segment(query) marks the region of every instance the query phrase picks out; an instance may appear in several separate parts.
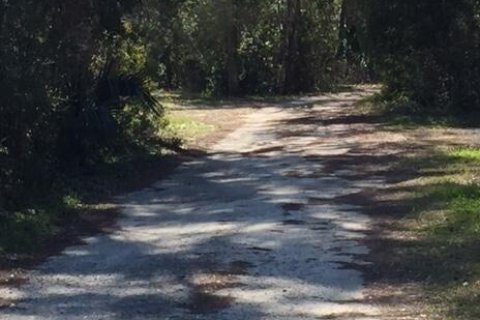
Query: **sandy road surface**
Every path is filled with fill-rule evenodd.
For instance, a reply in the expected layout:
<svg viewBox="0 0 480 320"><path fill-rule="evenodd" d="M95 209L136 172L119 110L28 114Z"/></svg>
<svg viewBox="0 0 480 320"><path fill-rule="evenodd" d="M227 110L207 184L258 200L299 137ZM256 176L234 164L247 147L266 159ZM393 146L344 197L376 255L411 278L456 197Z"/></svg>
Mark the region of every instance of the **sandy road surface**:
<svg viewBox="0 0 480 320"><path fill-rule="evenodd" d="M380 319L380 309L364 301L362 275L358 267L365 263L364 256L369 250L361 243L369 226L369 221L356 206L340 204L328 200L357 192L368 186L382 184L381 178L345 179L351 172L323 172L322 156L343 155L355 145L355 140L341 138L349 129L347 124L322 125L311 117L327 117L359 98L361 94L342 93L301 99L275 106L261 108L249 115L244 125L215 146L207 157L193 159L180 166L169 178L141 191L127 195L118 200L124 209L119 231L87 239L87 245L67 249L62 256L51 258L34 272L29 283L18 289L9 291L8 295L23 300L12 308L0 310L0 319L16 320L33 319L249 319Z"/></svg>

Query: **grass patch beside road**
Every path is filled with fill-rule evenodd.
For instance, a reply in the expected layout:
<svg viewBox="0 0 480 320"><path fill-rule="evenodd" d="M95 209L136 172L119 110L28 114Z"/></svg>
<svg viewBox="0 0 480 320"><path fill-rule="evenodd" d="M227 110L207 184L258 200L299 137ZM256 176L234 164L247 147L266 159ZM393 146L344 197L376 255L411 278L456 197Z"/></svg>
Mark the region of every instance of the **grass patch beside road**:
<svg viewBox="0 0 480 320"><path fill-rule="evenodd" d="M417 168L420 177L413 182L414 192L412 218L416 220L416 224L407 223L400 224L403 229L417 234L418 241L413 241L404 253L406 260L410 262L416 278L424 283L425 294L432 309L444 319L480 319L480 148L456 148L439 152L425 157L414 158L403 164Z"/></svg>
<svg viewBox="0 0 480 320"><path fill-rule="evenodd" d="M474 123L478 123L479 115L470 115L466 117L462 116L456 116L449 114L444 114L440 112L426 112L424 108L421 108L410 101L405 97L386 98L382 93L377 93L366 98L357 103L356 108L359 113L375 117L389 127L396 129L412 129L420 127L420 126L434 128L459 127L470 126Z"/></svg>
<svg viewBox="0 0 480 320"><path fill-rule="evenodd" d="M467 320L480 319L480 145L477 117L466 117L421 113L405 99L388 100L379 93L363 100L356 105L355 113L364 116L365 122L377 125L379 130L401 134L405 139L401 142L393 142L386 145L399 152L390 161L391 168L388 173L389 182L387 190L378 190L377 192L393 199L387 203L399 213L385 214L385 220L379 220L381 231L386 233L378 237L383 244L375 246L376 255L382 259L376 263L389 271L380 273L379 283L384 283L392 288L401 287L407 291L403 299L409 303L419 302L427 319L456 320ZM409 300L412 295L418 297L413 301ZM379 203L380 208L386 205Z"/></svg>
<svg viewBox="0 0 480 320"><path fill-rule="evenodd" d="M167 113L164 120L165 124L161 133L162 135L166 135L175 137L180 139L186 142L190 142L200 138L207 135L215 130L215 126L196 120L186 115L182 115Z"/></svg>

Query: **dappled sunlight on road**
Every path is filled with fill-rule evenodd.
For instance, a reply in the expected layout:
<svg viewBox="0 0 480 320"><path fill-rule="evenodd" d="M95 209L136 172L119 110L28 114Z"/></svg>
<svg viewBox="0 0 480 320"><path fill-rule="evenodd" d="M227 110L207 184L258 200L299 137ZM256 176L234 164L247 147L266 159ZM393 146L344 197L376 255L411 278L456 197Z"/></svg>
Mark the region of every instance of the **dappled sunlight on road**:
<svg viewBox="0 0 480 320"><path fill-rule="evenodd" d="M364 301L361 266L367 264L364 258L368 251L362 240L369 229L369 218L359 213L359 207L335 202L336 198L358 192L367 185L381 183L380 179L351 180L325 171L321 156L344 154L354 145L354 141L322 144L323 139L331 139L342 130L348 130L337 125L331 130L315 124L280 125L305 116L306 112L330 113L356 99L342 95L326 97L309 97L299 101L260 109L249 117L242 128L232 133L205 157L192 159L181 166L167 180L158 182L149 188L118 199L124 208L119 231L86 240L86 245L68 249L64 255L50 259L36 271L31 283L21 289L26 302L6 311L7 319L59 319L65 317L72 319L316 319L324 317L339 319L365 319L379 314L379 309ZM302 134L295 137L295 128ZM85 305L92 307L86 314Z"/></svg>

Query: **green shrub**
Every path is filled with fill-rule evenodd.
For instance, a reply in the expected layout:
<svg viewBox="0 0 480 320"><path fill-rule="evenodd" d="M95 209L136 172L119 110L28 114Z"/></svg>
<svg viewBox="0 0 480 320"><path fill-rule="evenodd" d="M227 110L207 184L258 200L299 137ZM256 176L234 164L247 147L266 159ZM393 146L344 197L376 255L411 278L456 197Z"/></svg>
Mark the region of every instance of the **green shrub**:
<svg viewBox="0 0 480 320"><path fill-rule="evenodd" d="M18 212L0 215L0 252L11 253L29 253L43 243L53 232L53 226L51 216L44 211L30 210L24 213Z"/></svg>

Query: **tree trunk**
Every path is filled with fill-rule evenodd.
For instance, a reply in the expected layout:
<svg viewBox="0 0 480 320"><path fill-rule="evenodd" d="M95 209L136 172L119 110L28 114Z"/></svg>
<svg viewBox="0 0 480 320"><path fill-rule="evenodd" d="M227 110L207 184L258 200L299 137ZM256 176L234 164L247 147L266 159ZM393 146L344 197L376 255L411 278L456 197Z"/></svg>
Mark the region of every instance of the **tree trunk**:
<svg viewBox="0 0 480 320"><path fill-rule="evenodd" d="M283 93L292 93L297 91L299 87L298 81L299 81L298 67L299 61L299 31L300 27L299 24L301 20L301 0L287 0L287 10L285 26L285 31L286 51L284 59L284 69L285 71L283 89Z"/></svg>
<svg viewBox="0 0 480 320"><path fill-rule="evenodd" d="M238 62L238 54L237 50L238 46L238 29L237 25L238 21L237 13L237 9L235 4L235 0L227 0L227 20L226 45L227 65L228 91L228 95L236 95L239 93Z"/></svg>

